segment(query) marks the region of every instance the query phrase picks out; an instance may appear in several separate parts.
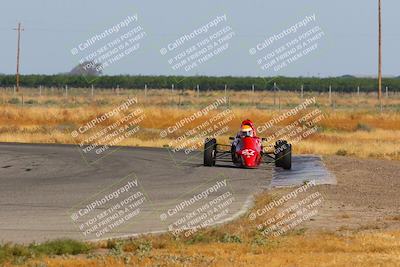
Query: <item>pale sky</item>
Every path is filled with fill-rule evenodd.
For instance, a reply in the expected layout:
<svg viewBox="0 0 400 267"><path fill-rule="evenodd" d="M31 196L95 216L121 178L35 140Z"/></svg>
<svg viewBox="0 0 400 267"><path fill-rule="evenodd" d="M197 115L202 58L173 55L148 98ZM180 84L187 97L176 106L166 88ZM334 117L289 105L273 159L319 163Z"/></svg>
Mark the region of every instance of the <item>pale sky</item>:
<svg viewBox="0 0 400 267"><path fill-rule="evenodd" d="M126 56L105 69L104 74L158 75L267 76L283 75L288 76L338 76L346 74L357 75L377 75L377 0L346 0L324 1L319 0L243 1L232 0L220 1L153 1L121 0L117 1L93 0L71 0L67 1L53 0L1 0L0 19L1 46L0 53L0 73L15 73L16 41L16 31L12 30L20 20L25 30L22 34L21 45L21 74L54 74L71 70L79 61L80 57L72 55L71 49L95 35L117 24L129 16L138 15L138 21L132 23L130 27L141 26L147 35L140 42L140 49ZM250 55L249 50L269 37L282 31L313 14L316 19L312 26L319 26L325 35L317 42L319 48L279 71L263 70L256 64L257 57ZM186 71L182 69L174 70L168 62L168 55L164 56L159 53L161 49L183 35L191 32L219 16L224 15L228 18L222 27L229 26L234 35L225 51L190 71ZM385 76L400 75L400 62L399 58L400 36L399 18L400 0L383 0L383 72ZM295 33L281 41L283 45L301 33ZM107 38L106 43L123 32L121 32ZM195 44L201 39L193 39L191 44ZM201 38L209 36L202 34Z"/></svg>

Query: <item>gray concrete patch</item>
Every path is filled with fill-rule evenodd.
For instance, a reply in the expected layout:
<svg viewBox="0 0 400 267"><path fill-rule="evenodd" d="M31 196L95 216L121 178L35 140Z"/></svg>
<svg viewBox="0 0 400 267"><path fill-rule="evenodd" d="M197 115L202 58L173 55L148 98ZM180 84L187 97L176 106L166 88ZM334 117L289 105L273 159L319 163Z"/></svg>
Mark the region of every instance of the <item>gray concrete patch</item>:
<svg viewBox="0 0 400 267"><path fill-rule="evenodd" d="M277 167L273 168L273 178L269 187L271 188L282 187L290 187L304 184L305 182L314 180L316 184L336 184L336 177L330 172L327 169L322 161L321 157L317 155L303 155L299 156L292 156L292 168L290 171L282 169Z"/></svg>

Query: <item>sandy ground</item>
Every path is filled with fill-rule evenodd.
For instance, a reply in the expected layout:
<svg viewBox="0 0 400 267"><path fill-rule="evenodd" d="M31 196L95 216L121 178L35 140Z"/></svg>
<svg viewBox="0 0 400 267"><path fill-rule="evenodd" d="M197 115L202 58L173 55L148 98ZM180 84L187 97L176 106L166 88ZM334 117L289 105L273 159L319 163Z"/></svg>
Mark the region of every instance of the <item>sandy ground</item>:
<svg viewBox="0 0 400 267"><path fill-rule="evenodd" d="M307 232L324 231L330 232L337 231L355 231L392 230L400 230L400 161L381 160L371 159L361 159L349 157L333 156L325 156L323 159L326 166L337 177L337 185L318 185L308 191L307 195L317 191L323 196L323 202L315 209L319 212L310 219L297 226L296 229L305 228ZM294 189L278 189L273 192L282 195L289 192Z"/></svg>

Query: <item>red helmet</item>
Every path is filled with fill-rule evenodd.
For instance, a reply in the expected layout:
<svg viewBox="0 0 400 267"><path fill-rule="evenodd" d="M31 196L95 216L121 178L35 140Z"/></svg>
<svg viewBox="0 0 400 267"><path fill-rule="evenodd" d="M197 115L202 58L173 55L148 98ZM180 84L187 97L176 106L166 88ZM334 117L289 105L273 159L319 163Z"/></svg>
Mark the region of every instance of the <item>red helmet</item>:
<svg viewBox="0 0 400 267"><path fill-rule="evenodd" d="M253 130L254 136L256 136L256 132L255 129L254 124L251 120L247 119L243 121L242 120L241 127L241 128L246 125L251 127Z"/></svg>

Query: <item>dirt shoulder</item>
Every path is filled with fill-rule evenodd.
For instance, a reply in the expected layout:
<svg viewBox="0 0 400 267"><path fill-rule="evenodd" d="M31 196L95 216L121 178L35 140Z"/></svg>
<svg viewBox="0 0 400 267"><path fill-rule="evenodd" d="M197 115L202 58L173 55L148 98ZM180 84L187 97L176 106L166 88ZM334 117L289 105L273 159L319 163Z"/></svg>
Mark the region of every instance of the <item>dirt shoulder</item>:
<svg viewBox="0 0 400 267"><path fill-rule="evenodd" d="M331 156L324 156L324 162L327 167L337 177L337 185L330 185L318 186L313 190L318 190L324 197L322 204L318 209L318 213L309 221L301 225L311 231L319 231L323 230L330 231L363 230L396 230L400 229L400 161L381 160L371 159L360 159L351 157Z"/></svg>

